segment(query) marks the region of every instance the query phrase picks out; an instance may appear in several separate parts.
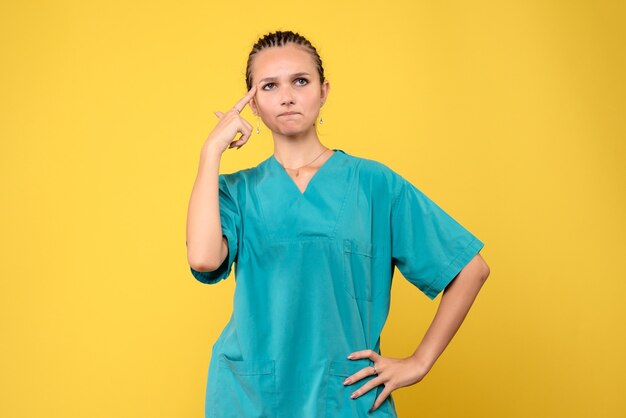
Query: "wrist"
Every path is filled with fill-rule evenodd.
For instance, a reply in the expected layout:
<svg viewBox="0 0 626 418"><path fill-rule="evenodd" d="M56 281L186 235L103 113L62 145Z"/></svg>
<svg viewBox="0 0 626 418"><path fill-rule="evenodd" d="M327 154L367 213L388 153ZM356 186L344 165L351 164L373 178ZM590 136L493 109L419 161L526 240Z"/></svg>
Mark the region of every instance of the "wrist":
<svg viewBox="0 0 626 418"><path fill-rule="evenodd" d="M211 141L207 140L203 145L201 151L201 158L204 160L208 160L212 162L220 161L224 150L220 149L216 141Z"/></svg>
<svg viewBox="0 0 626 418"><path fill-rule="evenodd" d="M421 375L426 375L431 369L435 361L431 361L425 358L417 352L408 358L411 367L419 371Z"/></svg>
<svg viewBox="0 0 626 418"><path fill-rule="evenodd" d="M198 176L204 176L211 173L219 173L219 168L220 166L222 153L214 146L208 143L205 143L201 150L198 168Z"/></svg>

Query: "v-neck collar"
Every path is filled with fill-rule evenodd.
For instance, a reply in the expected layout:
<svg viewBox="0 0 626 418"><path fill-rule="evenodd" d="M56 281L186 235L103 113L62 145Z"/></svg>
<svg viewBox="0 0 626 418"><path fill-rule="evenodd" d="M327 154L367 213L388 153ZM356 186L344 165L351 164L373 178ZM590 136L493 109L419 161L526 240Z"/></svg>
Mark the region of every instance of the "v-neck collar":
<svg viewBox="0 0 626 418"><path fill-rule="evenodd" d="M309 180L306 187L304 191L301 191L300 189L293 179L286 171L283 166L279 163L273 153L270 157L270 163L281 173L281 177L285 178L291 185L290 189L296 192L299 196L303 197L306 195L310 194L309 190L311 190L312 183L313 183L320 173L321 171L323 176L323 172L329 164L332 165L337 158L337 154L346 152L338 149L333 149L333 153L317 170Z"/></svg>
<svg viewBox="0 0 626 418"><path fill-rule="evenodd" d="M255 187L251 190L254 196L253 207L259 208L259 214L265 227L265 235L267 242L275 242L326 239L334 237L336 228L340 221L344 206L356 178L354 160L348 158L349 154L340 149L333 149L334 154L326 160L310 180L303 194L296 184L274 157L269 157L260 164L256 173Z"/></svg>

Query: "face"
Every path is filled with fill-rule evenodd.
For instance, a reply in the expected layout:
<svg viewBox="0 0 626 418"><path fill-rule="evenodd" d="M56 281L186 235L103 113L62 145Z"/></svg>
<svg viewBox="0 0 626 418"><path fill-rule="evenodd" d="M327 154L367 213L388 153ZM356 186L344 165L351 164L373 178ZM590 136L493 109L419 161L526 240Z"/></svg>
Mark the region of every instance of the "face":
<svg viewBox="0 0 626 418"><path fill-rule="evenodd" d="M254 113L260 116L265 124L274 132L287 136L291 136L306 133L313 129L321 107L326 99L329 88L329 84L327 80L320 84L319 75L312 56L303 48L293 44L288 44L281 47L273 47L264 49L257 53L252 64L252 83L257 85L257 91L254 98L249 102Z"/></svg>

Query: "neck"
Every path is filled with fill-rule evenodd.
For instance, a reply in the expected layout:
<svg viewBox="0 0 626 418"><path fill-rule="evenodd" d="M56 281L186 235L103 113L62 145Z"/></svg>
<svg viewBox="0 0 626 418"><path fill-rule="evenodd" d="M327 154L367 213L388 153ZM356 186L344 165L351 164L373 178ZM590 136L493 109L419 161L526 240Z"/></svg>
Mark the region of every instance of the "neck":
<svg viewBox="0 0 626 418"><path fill-rule="evenodd" d="M310 162L314 158L324 151L326 147L321 143L315 131L306 135L289 137L277 134L274 134L274 155L285 167L299 167Z"/></svg>

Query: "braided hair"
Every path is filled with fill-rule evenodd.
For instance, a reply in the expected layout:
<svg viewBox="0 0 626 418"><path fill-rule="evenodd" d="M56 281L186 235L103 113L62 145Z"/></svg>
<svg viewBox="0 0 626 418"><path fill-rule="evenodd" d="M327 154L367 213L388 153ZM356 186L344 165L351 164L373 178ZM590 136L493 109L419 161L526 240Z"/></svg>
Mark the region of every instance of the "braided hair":
<svg viewBox="0 0 626 418"><path fill-rule="evenodd" d="M249 55L246 68L246 81L247 89L250 90L252 86L252 80L251 67L256 54L265 48L276 47L282 47L289 43L292 43L302 47L311 55L317 68L320 79L320 85L324 82L325 78L321 59L316 49L306 38L299 34L291 31L278 31L262 36L254 45Z"/></svg>

